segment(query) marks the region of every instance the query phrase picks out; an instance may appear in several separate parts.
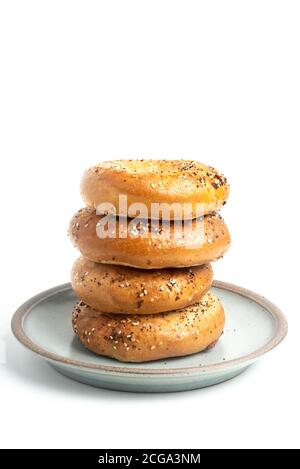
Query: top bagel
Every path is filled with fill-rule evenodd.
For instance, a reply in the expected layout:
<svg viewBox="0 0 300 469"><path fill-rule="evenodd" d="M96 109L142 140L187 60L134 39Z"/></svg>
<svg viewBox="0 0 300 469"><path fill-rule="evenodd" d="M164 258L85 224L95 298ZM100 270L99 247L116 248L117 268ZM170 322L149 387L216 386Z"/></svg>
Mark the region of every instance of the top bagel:
<svg viewBox="0 0 300 469"><path fill-rule="evenodd" d="M102 204L109 204L103 211L117 215L136 217L140 208L131 204L142 204L148 212L142 215L143 218L167 218L171 219L184 218L194 218L217 211L225 204L229 194L229 186L225 177L215 169L196 161L186 160L116 160L103 162L89 169L84 173L81 183L81 192L83 199L87 205L101 212L103 208L98 208ZM171 207L168 212L153 212L153 203L160 204L177 204L177 209ZM119 203L119 195L127 196L128 211L123 213ZM202 212L198 212L200 203Z"/></svg>

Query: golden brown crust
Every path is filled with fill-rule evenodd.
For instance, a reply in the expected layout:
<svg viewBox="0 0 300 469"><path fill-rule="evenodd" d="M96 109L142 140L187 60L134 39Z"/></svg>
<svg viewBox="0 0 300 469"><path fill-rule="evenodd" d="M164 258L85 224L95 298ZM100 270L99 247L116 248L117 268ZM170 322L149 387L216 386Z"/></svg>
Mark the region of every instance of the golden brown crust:
<svg viewBox="0 0 300 469"><path fill-rule="evenodd" d="M151 314L183 308L199 301L211 286L213 274L211 266L207 265L189 268L175 269L159 269L145 270L115 265L101 264L91 261L81 256L74 264L71 275L72 286L77 296L92 308L107 313L130 314Z"/></svg>
<svg viewBox="0 0 300 469"><path fill-rule="evenodd" d="M88 206L97 209L100 203L109 203L116 207L115 215L119 215L119 195L127 195L128 206L135 203L143 203L147 208L149 218L151 211L151 202L171 204L179 203L184 214L184 204L188 203L192 204L191 218L195 218L197 214L197 204L203 204L205 214L217 211L224 205L229 195L229 186L225 177L215 169L196 161L186 160L117 160L104 162L89 169L84 173L81 183L81 192L83 199ZM175 213L171 212L170 219L178 218ZM129 213L129 216L137 216Z"/></svg>
<svg viewBox="0 0 300 469"><path fill-rule="evenodd" d="M124 362L142 362L172 357L188 355L199 352L214 344L220 336L224 327L224 311L219 299L209 292L202 298L201 302L183 309L170 312L151 315L142 315L130 316L107 314L95 311L82 302L76 304L73 310L72 321L74 331L88 349L97 354L112 357Z"/></svg>
<svg viewBox="0 0 300 469"><path fill-rule="evenodd" d="M146 269L177 267L187 267L206 264L223 256L230 244L230 236L227 228L222 218L216 214L204 216L204 240L196 226L197 221L193 220L187 223L185 232L180 236L175 236L174 224L172 221L170 233L160 229L152 233L148 224L142 234L137 231L131 232L129 227L129 237L119 237L119 220L116 218L116 237L99 238L96 233L97 225L101 218L93 209L85 208L75 214L71 220L69 230L70 238L83 256L96 262L111 264L117 264Z"/></svg>

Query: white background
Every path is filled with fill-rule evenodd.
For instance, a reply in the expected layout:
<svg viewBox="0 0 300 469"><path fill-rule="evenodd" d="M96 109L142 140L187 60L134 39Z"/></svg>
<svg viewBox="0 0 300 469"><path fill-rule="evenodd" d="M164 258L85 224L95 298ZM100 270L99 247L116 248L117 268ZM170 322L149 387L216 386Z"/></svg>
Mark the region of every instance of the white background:
<svg viewBox="0 0 300 469"><path fill-rule="evenodd" d="M1 248L0 383L1 447L142 447L197 448L226 447L299 447L299 250L300 66L300 4L296 1L216 1L162 0L114 1L16 1L0 1L0 66ZM77 254L65 234L70 216L82 205L79 194L79 180L84 169L101 160L121 157L189 158L202 160L221 169L231 181L231 198L223 213L231 231L233 241L230 253L215 266L215 277L258 291L277 304L289 318L289 334L280 346L238 378L215 387L184 393L157 395L142 395L104 391L68 380L20 346L10 333L10 318L18 305L41 290L68 281L71 265Z"/></svg>

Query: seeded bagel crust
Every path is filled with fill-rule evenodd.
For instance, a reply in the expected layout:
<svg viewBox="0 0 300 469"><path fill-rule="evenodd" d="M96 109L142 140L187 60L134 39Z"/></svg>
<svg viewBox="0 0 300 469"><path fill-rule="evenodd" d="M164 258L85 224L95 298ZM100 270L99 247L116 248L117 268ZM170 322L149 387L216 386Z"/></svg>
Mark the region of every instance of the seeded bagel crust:
<svg viewBox="0 0 300 469"><path fill-rule="evenodd" d="M138 230L131 233L129 227L127 237L119 237L119 220L116 218L116 228L115 237L98 238L97 233L97 225L103 217L96 214L95 209L85 208L74 214L69 227L69 235L74 245L78 248L82 255L90 260L101 263L116 264L145 269L150 269L176 267L187 267L206 264L218 259L224 255L230 245L230 236L224 220L217 214L211 214L204 217L204 237L196 228L196 219L187 222L186 230L179 236L175 235L174 222L171 222L171 228L169 234L160 229L152 233L149 224L141 234Z"/></svg>
<svg viewBox="0 0 300 469"><path fill-rule="evenodd" d="M214 168L205 165L197 161L187 160L116 160L103 162L87 170L82 177L81 186L81 194L84 201L88 206L97 209L100 203L110 203L116 210L115 214L120 216L119 195L126 196L128 206L137 203L141 203L145 205L148 211L148 215L150 218L152 203L179 204L181 213L192 218L217 211L225 204L229 194L229 186L225 177ZM197 204L203 204L204 214L197 214ZM179 218L172 209L169 215L170 219ZM184 204L191 203L191 212L189 214ZM125 216L136 217L135 213L130 212Z"/></svg>
<svg viewBox="0 0 300 469"><path fill-rule="evenodd" d="M81 256L74 264L71 275L72 286L77 296L92 308L107 313L132 314L153 314L182 308L199 301L204 294L208 291L212 283L213 272L211 266L207 265L178 269L159 269L145 270L116 265L101 264L91 261Z"/></svg>
<svg viewBox="0 0 300 469"><path fill-rule="evenodd" d="M209 291L200 302L182 309L165 313L146 315L132 315L128 316L102 313L94 310L81 301L74 306L72 317L73 328L83 344L94 353L114 358L120 361L129 362L142 362L192 354L202 351L212 345L219 339L224 327L224 310L219 300Z"/></svg>

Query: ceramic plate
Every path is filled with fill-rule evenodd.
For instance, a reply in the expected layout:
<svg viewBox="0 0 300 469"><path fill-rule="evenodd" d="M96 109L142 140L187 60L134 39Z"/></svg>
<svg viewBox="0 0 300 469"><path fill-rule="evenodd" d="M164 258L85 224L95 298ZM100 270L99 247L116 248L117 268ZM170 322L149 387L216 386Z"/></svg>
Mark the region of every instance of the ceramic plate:
<svg viewBox="0 0 300 469"><path fill-rule="evenodd" d="M71 325L71 312L74 303L77 299L69 284L61 285L41 293L24 303L15 313L12 320L12 330L17 339L28 348L49 362L57 371L71 378L90 385L116 390L140 392L162 392L190 390L216 384L234 377L244 370L263 354L276 346L285 337L287 330L287 321L278 308L266 299L250 291L234 285L214 280L213 291L221 300L225 308L226 320L224 333L214 348L189 356L136 364L122 363L112 359L95 355L83 347L78 338L74 336Z"/></svg>

